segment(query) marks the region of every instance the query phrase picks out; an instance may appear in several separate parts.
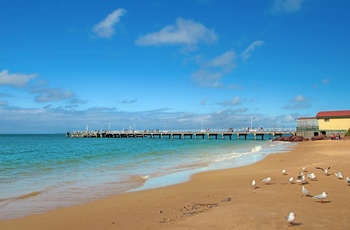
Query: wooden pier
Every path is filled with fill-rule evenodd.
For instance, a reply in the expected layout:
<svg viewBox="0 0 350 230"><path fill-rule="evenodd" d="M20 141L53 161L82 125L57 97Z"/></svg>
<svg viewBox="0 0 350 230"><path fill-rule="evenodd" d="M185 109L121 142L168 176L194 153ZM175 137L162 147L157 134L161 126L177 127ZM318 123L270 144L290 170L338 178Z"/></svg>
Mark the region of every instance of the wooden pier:
<svg viewBox="0 0 350 230"><path fill-rule="evenodd" d="M237 139L247 139L247 135L254 136L255 140L259 139L264 140L266 135L270 140L284 135L295 135L295 130L275 130L243 131L238 131L216 130L211 131L207 130L193 131L157 131L104 131L87 131L67 132L66 136L74 138L141 138L176 139L227 139L232 140L236 136Z"/></svg>

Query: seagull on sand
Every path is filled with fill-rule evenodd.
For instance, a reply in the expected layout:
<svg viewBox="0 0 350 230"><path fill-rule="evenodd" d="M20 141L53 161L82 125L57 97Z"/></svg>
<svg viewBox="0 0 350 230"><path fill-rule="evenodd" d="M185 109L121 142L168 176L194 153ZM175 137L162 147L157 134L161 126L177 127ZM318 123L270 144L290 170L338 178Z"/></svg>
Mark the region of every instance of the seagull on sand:
<svg viewBox="0 0 350 230"><path fill-rule="evenodd" d="M298 177L299 181L300 180L302 179L304 175L302 171L300 171Z"/></svg>
<svg viewBox="0 0 350 230"><path fill-rule="evenodd" d="M292 177L290 177L289 181L292 185L294 183L293 180L295 179Z"/></svg>
<svg viewBox="0 0 350 230"><path fill-rule="evenodd" d="M350 177L347 177L346 179L346 183L349 187L350 185Z"/></svg>
<svg viewBox="0 0 350 230"><path fill-rule="evenodd" d="M269 184L270 180L271 182L271 177L268 177L263 179L260 181L266 184Z"/></svg>
<svg viewBox="0 0 350 230"><path fill-rule="evenodd" d="M308 173L307 176L309 178L312 180L316 180L316 177L315 173Z"/></svg>
<svg viewBox="0 0 350 230"><path fill-rule="evenodd" d="M328 170L331 168L329 167L326 168L316 167L316 169L322 169L320 170L324 171L325 175L328 176Z"/></svg>
<svg viewBox="0 0 350 230"><path fill-rule="evenodd" d="M293 223L295 219L296 215L292 212L291 211L287 217L288 225L289 223L288 227L293 227Z"/></svg>
<svg viewBox="0 0 350 230"><path fill-rule="evenodd" d="M303 186L302 187L302 193L306 196L311 196L310 192Z"/></svg>
<svg viewBox="0 0 350 230"><path fill-rule="evenodd" d="M286 170L284 168L282 171L283 176L284 175L286 175Z"/></svg>
<svg viewBox="0 0 350 230"><path fill-rule="evenodd" d="M340 172L334 174L336 175L338 179L343 179L343 174Z"/></svg>
<svg viewBox="0 0 350 230"><path fill-rule="evenodd" d="M252 184L253 189L256 189L256 181L254 180L253 179Z"/></svg>
<svg viewBox="0 0 350 230"><path fill-rule="evenodd" d="M306 169L305 165L304 167L303 165L302 171L307 172Z"/></svg>
<svg viewBox="0 0 350 230"><path fill-rule="evenodd" d="M299 179L295 180L295 183L302 184L307 184L309 183L305 180L305 176L304 175Z"/></svg>
<svg viewBox="0 0 350 230"><path fill-rule="evenodd" d="M321 200L321 203L323 203L323 200L327 197L327 193L325 192L321 193L323 194L319 194L312 197L319 200Z"/></svg>

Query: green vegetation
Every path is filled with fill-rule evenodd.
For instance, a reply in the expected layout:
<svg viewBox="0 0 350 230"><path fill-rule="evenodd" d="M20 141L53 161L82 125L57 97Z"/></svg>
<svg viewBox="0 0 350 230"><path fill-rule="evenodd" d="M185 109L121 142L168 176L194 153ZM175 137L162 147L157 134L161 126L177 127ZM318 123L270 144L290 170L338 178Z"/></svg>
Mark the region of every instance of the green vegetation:
<svg viewBox="0 0 350 230"><path fill-rule="evenodd" d="M344 136L350 136L350 127L347 132L346 132Z"/></svg>

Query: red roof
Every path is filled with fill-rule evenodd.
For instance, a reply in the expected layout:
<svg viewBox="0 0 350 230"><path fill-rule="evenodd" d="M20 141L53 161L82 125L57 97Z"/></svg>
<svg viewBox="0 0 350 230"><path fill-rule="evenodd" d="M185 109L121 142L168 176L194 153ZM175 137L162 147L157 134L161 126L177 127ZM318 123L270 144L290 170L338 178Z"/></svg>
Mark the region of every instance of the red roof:
<svg viewBox="0 0 350 230"><path fill-rule="evenodd" d="M342 110L338 111L324 111L318 112L316 116L317 118L322 117L350 117L350 110Z"/></svg>

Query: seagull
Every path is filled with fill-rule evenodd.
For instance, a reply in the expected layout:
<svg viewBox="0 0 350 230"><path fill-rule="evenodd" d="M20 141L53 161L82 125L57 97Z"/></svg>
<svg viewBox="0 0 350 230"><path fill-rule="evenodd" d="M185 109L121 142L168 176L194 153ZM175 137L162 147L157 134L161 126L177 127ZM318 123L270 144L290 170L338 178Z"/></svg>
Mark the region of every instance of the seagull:
<svg viewBox="0 0 350 230"><path fill-rule="evenodd" d="M311 196L310 192L303 186L302 187L302 193L306 196Z"/></svg>
<svg viewBox="0 0 350 230"><path fill-rule="evenodd" d="M325 175L328 176L328 171L330 168L331 167L325 168L325 169L320 167L316 167L316 169L322 169L320 170L324 171Z"/></svg>
<svg viewBox="0 0 350 230"><path fill-rule="evenodd" d="M291 211L287 217L288 225L289 223L288 227L292 227L293 225L293 221L294 223L295 217L296 215L292 212Z"/></svg>
<svg viewBox="0 0 350 230"><path fill-rule="evenodd" d="M336 175L338 179L343 179L343 174L340 172L334 174Z"/></svg>
<svg viewBox="0 0 350 230"><path fill-rule="evenodd" d="M270 184L269 183L271 179L271 177L268 177L263 179L260 181L266 184Z"/></svg>
<svg viewBox="0 0 350 230"><path fill-rule="evenodd" d="M253 189L256 189L256 181L254 180L253 179L252 184Z"/></svg>
<svg viewBox="0 0 350 230"><path fill-rule="evenodd" d="M325 192L321 193L323 194L316 195L312 197L319 200L321 200L321 203L323 203L323 200L327 197L327 193Z"/></svg>
<svg viewBox="0 0 350 230"><path fill-rule="evenodd" d="M315 173L308 173L307 176L309 178L312 180L316 180L316 177Z"/></svg>
<svg viewBox="0 0 350 230"><path fill-rule="evenodd" d="M350 177L347 177L346 179L346 183L349 187L350 185Z"/></svg>
<svg viewBox="0 0 350 230"><path fill-rule="evenodd" d="M309 182L305 181L305 176L304 175L299 179L294 181L297 183L300 184L306 184Z"/></svg>
<svg viewBox="0 0 350 230"><path fill-rule="evenodd" d="M286 170L284 168L282 171L283 176L284 175L286 175Z"/></svg>
<svg viewBox="0 0 350 230"><path fill-rule="evenodd" d="M294 183L293 180L295 179L292 177L290 177L289 181L292 185Z"/></svg>
<svg viewBox="0 0 350 230"><path fill-rule="evenodd" d="M306 169L305 165L302 169L302 171L307 172Z"/></svg>
<svg viewBox="0 0 350 230"><path fill-rule="evenodd" d="M300 171L298 177L298 179L302 180L300 179L302 179L304 175L302 171Z"/></svg>

